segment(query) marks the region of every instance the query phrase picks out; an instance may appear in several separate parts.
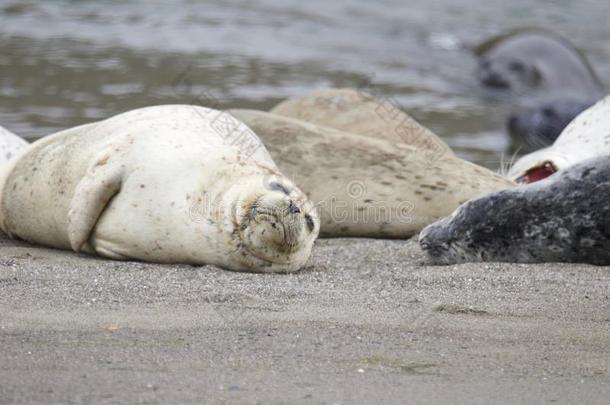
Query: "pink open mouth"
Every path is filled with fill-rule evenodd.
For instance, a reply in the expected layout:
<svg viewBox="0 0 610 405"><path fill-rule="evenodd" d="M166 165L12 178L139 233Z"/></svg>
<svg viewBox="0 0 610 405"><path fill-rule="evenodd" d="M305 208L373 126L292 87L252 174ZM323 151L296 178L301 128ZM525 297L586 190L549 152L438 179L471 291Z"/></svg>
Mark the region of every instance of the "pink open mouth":
<svg viewBox="0 0 610 405"><path fill-rule="evenodd" d="M522 176L516 179L516 183L532 183L546 178L557 172L556 168L552 163L547 161L541 165L530 169Z"/></svg>

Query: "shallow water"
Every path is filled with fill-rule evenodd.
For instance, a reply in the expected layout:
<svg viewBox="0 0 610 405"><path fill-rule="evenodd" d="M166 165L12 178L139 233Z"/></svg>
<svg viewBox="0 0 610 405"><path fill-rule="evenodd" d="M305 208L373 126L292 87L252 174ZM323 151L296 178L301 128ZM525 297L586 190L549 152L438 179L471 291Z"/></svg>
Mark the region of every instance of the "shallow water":
<svg viewBox="0 0 610 405"><path fill-rule="evenodd" d="M237 107L267 109L287 97L301 95L314 88L361 85L371 81L375 93L391 100L447 140L460 156L497 169L510 141L504 129L505 118L516 102L514 98L500 97L480 89L472 76L476 61L469 48L491 36L518 27L546 27L570 39L588 57L603 83L610 83L610 25L606 24L610 9L607 0L547 0L479 1L471 0L423 2L398 0L337 2L284 0L138 1L0 1L0 124L30 139L141 106L168 103L204 103L217 108Z"/></svg>

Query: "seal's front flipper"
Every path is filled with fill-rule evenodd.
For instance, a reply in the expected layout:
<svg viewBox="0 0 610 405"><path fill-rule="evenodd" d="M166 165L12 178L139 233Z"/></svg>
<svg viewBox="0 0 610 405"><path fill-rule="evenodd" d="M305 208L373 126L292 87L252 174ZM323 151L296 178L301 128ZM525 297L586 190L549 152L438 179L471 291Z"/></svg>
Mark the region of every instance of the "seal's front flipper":
<svg viewBox="0 0 610 405"><path fill-rule="evenodd" d="M110 201L120 190L123 172L121 165L108 160L113 159L110 154L103 154L87 172L84 178L80 180L76 188L74 196L71 201L68 216L68 236L72 249L77 252L81 251L83 247L88 240L101 214Z"/></svg>
<svg viewBox="0 0 610 405"><path fill-rule="evenodd" d="M97 238L93 239L95 240L90 240L82 246L81 251L88 254L101 256L115 260L129 260L132 258L129 255L120 253L121 247L125 246L120 246L115 243Z"/></svg>

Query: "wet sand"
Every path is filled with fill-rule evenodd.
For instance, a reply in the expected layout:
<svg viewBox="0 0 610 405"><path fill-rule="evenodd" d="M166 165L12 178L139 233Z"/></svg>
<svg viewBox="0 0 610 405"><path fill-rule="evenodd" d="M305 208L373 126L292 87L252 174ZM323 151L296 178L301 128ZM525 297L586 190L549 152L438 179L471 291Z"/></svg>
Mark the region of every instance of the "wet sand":
<svg viewBox="0 0 610 405"><path fill-rule="evenodd" d="M470 264L444 267L426 266L416 242L357 239L319 240L307 269L295 275L270 275L235 273L213 268L109 261L0 239L0 403L242 403L246 404L453 403L607 403L610 393L610 267L558 264L528 265L506 264Z"/></svg>

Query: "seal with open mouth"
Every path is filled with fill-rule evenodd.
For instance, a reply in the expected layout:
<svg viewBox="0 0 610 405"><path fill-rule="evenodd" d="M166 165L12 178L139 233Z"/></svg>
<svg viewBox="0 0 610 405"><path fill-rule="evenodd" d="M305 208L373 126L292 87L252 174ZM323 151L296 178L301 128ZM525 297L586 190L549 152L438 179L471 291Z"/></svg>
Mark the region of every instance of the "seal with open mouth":
<svg viewBox="0 0 610 405"><path fill-rule="evenodd" d="M558 171L562 170L582 161L602 155L610 155L610 97L606 97L582 113L573 121L569 124L553 144L548 147L524 156L517 161L510 169L508 175L512 179L521 183L529 183L541 180Z"/></svg>

